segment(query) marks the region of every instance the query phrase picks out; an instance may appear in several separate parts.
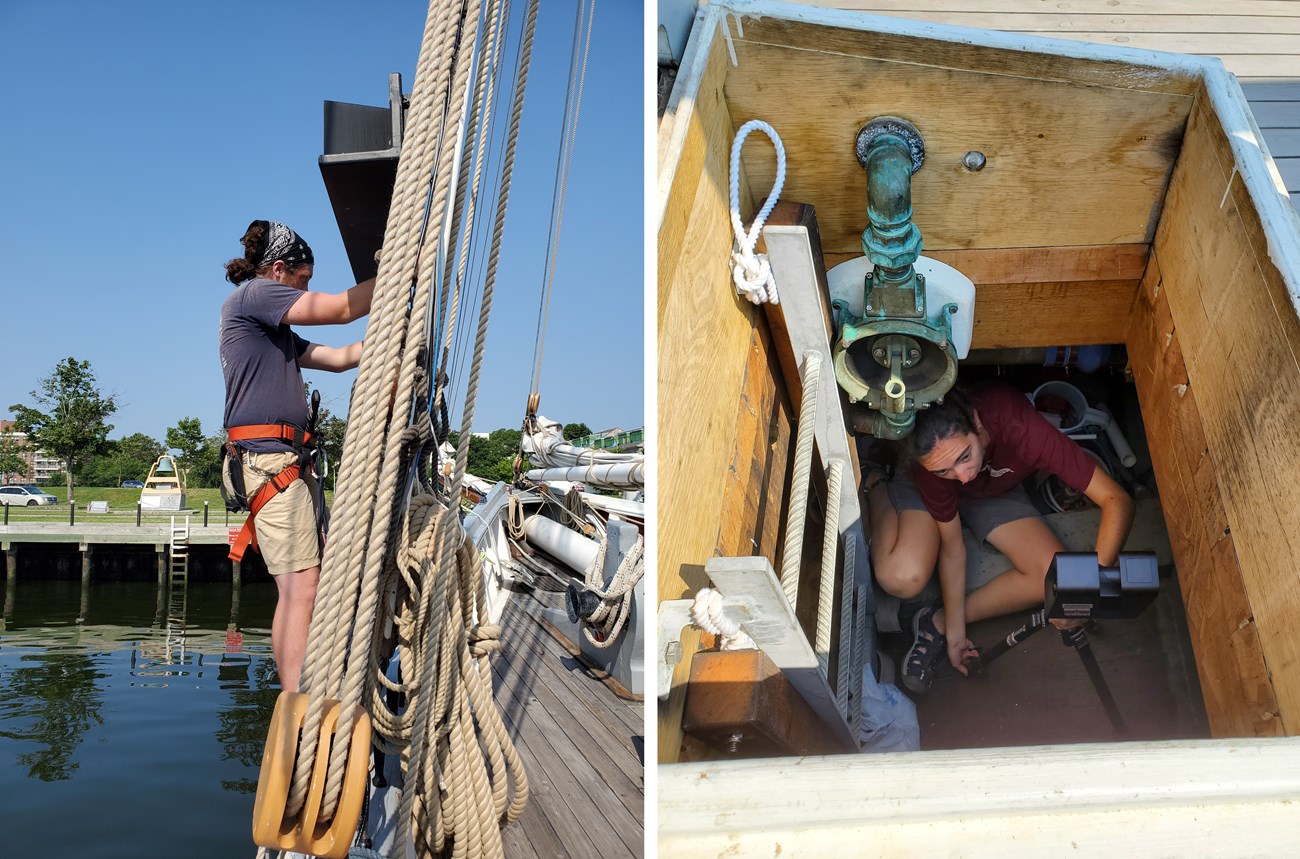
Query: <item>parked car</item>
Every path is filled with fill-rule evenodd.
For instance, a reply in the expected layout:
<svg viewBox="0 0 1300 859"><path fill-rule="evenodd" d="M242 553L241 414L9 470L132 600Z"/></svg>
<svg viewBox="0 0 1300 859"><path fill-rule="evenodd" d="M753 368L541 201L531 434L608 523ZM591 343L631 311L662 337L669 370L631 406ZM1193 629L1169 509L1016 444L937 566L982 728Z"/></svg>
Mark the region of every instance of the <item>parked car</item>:
<svg viewBox="0 0 1300 859"><path fill-rule="evenodd" d="M8 506L26 506L53 505L58 503L58 497L46 492L35 486L26 485L24 486L6 486L0 487L0 504Z"/></svg>
<svg viewBox="0 0 1300 859"><path fill-rule="evenodd" d="M144 488L144 483L139 480L129 479L121 482L121 488L135 488L140 489Z"/></svg>

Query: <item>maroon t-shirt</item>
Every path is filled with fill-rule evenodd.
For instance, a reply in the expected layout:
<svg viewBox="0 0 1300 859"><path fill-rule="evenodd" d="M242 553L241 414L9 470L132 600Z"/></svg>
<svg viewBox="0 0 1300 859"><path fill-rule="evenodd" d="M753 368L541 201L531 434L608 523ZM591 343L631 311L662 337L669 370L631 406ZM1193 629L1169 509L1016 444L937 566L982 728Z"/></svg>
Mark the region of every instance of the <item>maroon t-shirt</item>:
<svg viewBox="0 0 1300 859"><path fill-rule="evenodd" d="M937 476L914 463L914 479L919 494L934 519L939 522L948 522L956 515L959 504L972 499L996 497L1008 492L1037 471L1051 471L1077 491L1085 491L1093 476L1096 464L1079 445L1042 417L1024 394L1007 385L997 383L973 390L970 400L990 438L981 470L970 483Z"/></svg>

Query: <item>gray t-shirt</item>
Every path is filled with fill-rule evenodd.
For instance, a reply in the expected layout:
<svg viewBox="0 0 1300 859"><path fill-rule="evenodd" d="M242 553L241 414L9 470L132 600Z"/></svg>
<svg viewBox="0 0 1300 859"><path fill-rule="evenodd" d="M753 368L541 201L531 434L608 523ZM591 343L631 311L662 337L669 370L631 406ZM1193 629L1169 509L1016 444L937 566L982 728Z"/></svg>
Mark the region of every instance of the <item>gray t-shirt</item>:
<svg viewBox="0 0 1300 859"><path fill-rule="evenodd" d="M282 319L289 308L303 295L304 291L259 276L238 286L223 303L219 331L219 351L226 389L224 424L226 428L282 422L305 428L308 418L308 408L298 359L311 343L296 335ZM254 440L239 443L246 449L259 452L291 450L284 442Z"/></svg>

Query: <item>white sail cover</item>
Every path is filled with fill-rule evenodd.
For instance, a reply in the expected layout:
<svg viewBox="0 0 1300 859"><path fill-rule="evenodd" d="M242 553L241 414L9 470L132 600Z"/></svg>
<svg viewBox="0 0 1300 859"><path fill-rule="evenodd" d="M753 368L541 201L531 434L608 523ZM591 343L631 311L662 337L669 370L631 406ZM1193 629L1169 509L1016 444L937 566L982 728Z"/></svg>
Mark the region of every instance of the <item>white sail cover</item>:
<svg viewBox="0 0 1300 859"><path fill-rule="evenodd" d="M644 453L615 453L574 446L563 439L562 425L538 415L536 419L537 431L524 434L522 441L523 451L534 468L525 474L528 479L536 481L559 480L579 481L587 485L612 489L638 489L644 487Z"/></svg>

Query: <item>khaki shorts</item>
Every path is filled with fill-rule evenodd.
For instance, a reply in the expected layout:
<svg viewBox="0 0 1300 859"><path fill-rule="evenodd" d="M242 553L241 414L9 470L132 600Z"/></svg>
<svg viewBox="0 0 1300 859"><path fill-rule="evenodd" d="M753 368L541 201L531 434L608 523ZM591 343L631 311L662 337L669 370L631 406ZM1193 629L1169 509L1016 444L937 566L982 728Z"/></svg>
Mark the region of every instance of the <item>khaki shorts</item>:
<svg viewBox="0 0 1300 859"><path fill-rule="evenodd" d="M259 551L271 576L296 572L320 566L320 542L317 525L316 479L308 472L266 503L256 516L255 525ZM292 452L258 453L242 451L244 484L247 496L251 499L270 478L298 461L298 455Z"/></svg>

